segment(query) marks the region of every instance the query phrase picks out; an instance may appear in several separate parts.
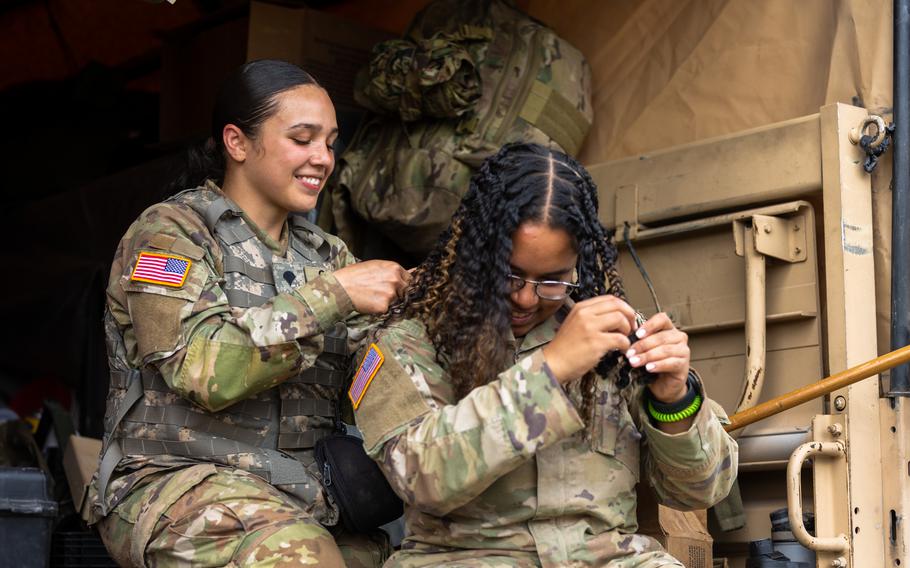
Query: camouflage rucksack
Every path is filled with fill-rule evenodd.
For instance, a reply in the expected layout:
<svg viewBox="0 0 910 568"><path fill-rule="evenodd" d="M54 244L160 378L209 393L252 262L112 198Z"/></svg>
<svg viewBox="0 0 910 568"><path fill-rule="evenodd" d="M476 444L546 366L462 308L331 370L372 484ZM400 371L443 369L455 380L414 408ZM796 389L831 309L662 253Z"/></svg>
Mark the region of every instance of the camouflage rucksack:
<svg viewBox="0 0 910 568"><path fill-rule="evenodd" d="M470 178L480 163L505 143L520 140L550 145L572 155L576 155L593 118L590 100L590 69L581 53L549 29L503 0L435 0L416 16L404 38L377 44L368 71L361 74L355 94L359 102L374 112L359 126L351 143L340 158L331 191L331 211L338 234L362 257L363 251L356 238L358 223L368 222L408 253L420 258L429 251L467 189Z"/></svg>

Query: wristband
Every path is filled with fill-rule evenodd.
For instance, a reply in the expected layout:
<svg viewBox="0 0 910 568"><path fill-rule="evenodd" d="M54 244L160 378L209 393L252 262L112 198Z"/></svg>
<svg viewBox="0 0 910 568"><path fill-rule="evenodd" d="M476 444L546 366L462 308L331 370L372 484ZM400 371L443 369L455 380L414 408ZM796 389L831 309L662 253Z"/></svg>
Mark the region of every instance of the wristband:
<svg viewBox="0 0 910 568"><path fill-rule="evenodd" d="M700 408L702 401L701 396L696 393L695 397L690 405L681 411L674 413L662 413L656 410L652 401L648 401L648 410L651 417L658 422L665 423L679 422L694 415Z"/></svg>
<svg viewBox="0 0 910 568"><path fill-rule="evenodd" d="M694 415L699 410L703 400L700 391L698 380L690 370L687 380L688 389L686 395L680 400L674 403L667 404L656 400L648 389L646 392L646 396L648 413L654 421L666 423L681 421Z"/></svg>

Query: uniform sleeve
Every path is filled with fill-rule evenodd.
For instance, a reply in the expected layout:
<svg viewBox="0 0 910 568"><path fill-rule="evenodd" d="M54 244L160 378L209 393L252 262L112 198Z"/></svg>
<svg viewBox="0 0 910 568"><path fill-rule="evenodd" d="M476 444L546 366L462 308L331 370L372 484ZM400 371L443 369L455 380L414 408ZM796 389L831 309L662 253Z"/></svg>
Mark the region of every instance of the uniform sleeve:
<svg viewBox="0 0 910 568"><path fill-rule="evenodd" d="M706 397L687 432L671 435L663 432L654 426L647 417L640 391L633 406L637 411L636 419L646 436L645 468L650 484L665 505L681 510L688 510L710 507L727 496L736 478L738 467L738 445L725 431L723 425L728 419L722 407Z"/></svg>
<svg viewBox="0 0 910 568"><path fill-rule="evenodd" d="M432 345L427 342L424 334L415 332L413 321L385 331L377 344L385 359L356 409L356 420L365 437L366 450L379 464L393 487L406 503L434 515L444 515L472 500L498 479L530 458L539 450L580 430L583 422L566 394L548 371L541 351L523 358L488 384L477 388L457 403L448 403L438 392L450 392L444 372L436 361Z"/></svg>
<svg viewBox="0 0 910 568"><path fill-rule="evenodd" d="M261 306L244 309L230 307L222 286L220 250L194 211L180 204L161 204L146 211L127 233L118 250L108 291L112 314L123 328L128 355L134 365L152 364L156 366L171 389L208 410L217 411L275 385L308 367L322 351L324 333L353 311L350 299L335 277L329 271L289 293L279 294ZM132 276L139 255L144 252L189 259L190 266L182 286L167 286L135 280Z"/></svg>

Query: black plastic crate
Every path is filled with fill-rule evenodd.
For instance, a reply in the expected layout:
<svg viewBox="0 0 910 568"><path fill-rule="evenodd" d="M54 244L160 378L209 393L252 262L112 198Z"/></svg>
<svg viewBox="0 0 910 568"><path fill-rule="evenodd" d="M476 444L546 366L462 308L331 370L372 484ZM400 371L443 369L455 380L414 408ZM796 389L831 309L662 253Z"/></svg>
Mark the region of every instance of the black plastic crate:
<svg viewBox="0 0 910 568"><path fill-rule="evenodd" d="M52 532L58 509L57 503L51 498L46 474L41 469L22 467L0 467L0 552L0 566L13 566L25 568L43 568L48 566Z"/></svg>
<svg viewBox="0 0 910 568"><path fill-rule="evenodd" d="M112 560L99 536L95 532L81 531L63 531L59 530L54 533L51 556L51 568L68 568L72 567L89 568L116 568L117 564Z"/></svg>

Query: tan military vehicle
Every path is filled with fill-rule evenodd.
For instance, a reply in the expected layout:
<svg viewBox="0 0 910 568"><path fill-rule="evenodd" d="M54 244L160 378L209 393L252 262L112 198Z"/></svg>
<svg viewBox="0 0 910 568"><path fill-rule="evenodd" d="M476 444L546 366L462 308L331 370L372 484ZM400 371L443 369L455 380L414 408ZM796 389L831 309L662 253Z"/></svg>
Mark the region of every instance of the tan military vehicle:
<svg viewBox="0 0 910 568"><path fill-rule="evenodd" d="M704 2L701 13L688 13L693 3L646 2L613 28L623 41L598 49L588 46L581 29L568 24L561 30L585 52L595 71L595 130L581 156L600 186L602 222L616 229L617 242L631 244L648 276L638 269L628 246L620 245L626 288L638 309L667 311L690 338L694 364L704 376L709 393L740 421L761 418L735 431L740 445L739 485L746 526L726 533L710 519L716 565L747 566L748 542L771 537L770 512L788 506L792 537L815 555L813 567L891 568L909 564L907 516L910 512L910 424L907 371L893 372L890 367L907 360L907 350L869 365L863 364L907 343L908 287L907 213L895 214L895 244L892 250L892 197L908 203L907 116L889 141L886 125L895 119L891 110L891 2L748 3ZM743 411L799 388L805 403L762 418ZM633 81L631 86L610 84L611 77L599 75L598 58L618 51L634 59L628 66L613 62L614 79ZM895 84L907 82L909 48L901 37ZM836 374L841 380L830 393L813 389L823 377ZM881 145L889 146L872 174L863 167ZM682 19L709 35L695 41L680 27ZM561 15L539 7L539 15L560 30ZM765 120L776 101L788 108L778 121ZM815 65L827 66L820 76L809 60L801 49L817 49ZM658 13L670 19L651 39L641 28L654 32ZM804 512L814 512L814 534L804 527ZM907 110L906 91L895 95L896 108ZM895 1L896 11L907 21L907 4ZM812 18L830 34L813 35ZM605 111L616 124L596 126ZM898 332L890 339L892 308ZM892 270L895 275L894 304L890 304ZM795 50L788 55L778 49L787 42ZM660 52L661 43L680 60ZM894 139L898 148L893 182ZM863 373L842 373L858 365ZM831 41L822 48L821 35Z"/></svg>

